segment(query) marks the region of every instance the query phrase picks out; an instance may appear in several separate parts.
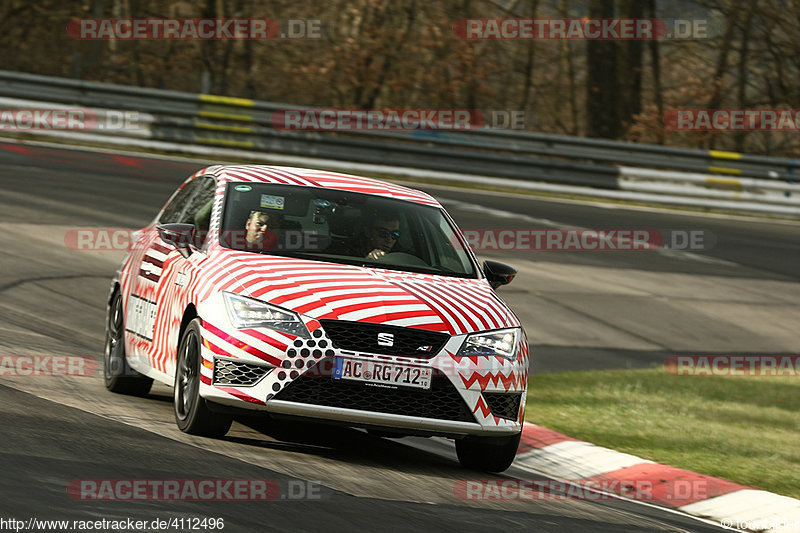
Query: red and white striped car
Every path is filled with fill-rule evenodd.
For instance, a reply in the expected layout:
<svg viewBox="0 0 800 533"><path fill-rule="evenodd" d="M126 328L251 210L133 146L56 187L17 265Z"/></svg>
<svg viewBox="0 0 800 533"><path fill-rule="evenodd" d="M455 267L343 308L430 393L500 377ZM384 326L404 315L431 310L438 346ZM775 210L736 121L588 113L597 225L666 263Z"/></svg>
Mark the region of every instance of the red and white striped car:
<svg viewBox="0 0 800 533"><path fill-rule="evenodd" d="M362 427L384 435L439 435L454 438L460 463L470 468L501 472L513 462L523 424L529 362L528 342L519 320L492 290L514 278L513 268L489 260L481 267L454 222L435 199L420 191L371 179L309 169L259 166L212 166L195 173L177 190L153 222L139 233L113 281L108 300L105 382L111 392L146 395L155 379L173 386L176 422L183 432L220 437L228 431L235 408Z"/></svg>

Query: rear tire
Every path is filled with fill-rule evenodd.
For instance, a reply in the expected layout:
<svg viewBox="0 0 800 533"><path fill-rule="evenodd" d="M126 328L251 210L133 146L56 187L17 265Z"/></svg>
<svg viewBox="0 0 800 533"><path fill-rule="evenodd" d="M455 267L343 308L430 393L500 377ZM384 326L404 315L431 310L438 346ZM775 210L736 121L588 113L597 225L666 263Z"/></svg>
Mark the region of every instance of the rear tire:
<svg viewBox="0 0 800 533"><path fill-rule="evenodd" d="M222 437L228 432L232 423L232 416L214 412L209 409L204 398L199 395L200 383L200 371L202 360L200 352L201 338L200 320L196 318L190 322L181 338L176 363L174 390L174 409L177 426L185 433L208 437Z"/></svg>
<svg viewBox="0 0 800 533"><path fill-rule="evenodd" d="M106 338L104 350L104 380L106 388L112 392L121 394L141 396L149 392L153 384L153 380L132 369L127 362L125 354L124 337L124 327L122 307L122 298L120 292L116 291L113 296L107 312L106 331Z"/></svg>
<svg viewBox="0 0 800 533"><path fill-rule="evenodd" d="M521 436L521 432L511 437L480 437L470 436L456 440L456 449L459 462L463 467L484 472L497 473L502 472L509 468L515 459Z"/></svg>

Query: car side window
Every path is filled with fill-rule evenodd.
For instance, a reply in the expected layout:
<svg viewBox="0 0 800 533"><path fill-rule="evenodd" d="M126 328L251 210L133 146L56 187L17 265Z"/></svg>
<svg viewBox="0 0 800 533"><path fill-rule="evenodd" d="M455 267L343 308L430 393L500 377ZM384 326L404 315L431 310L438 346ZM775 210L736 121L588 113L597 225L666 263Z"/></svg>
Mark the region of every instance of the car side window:
<svg viewBox="0 0 800 533"><path fill-rule="evenodd" d="M186 203L186 206L179 218L178 222L182 223L193 224L199 229L204 230L208 230L211 212L210 208L213 203L216 188L216 184L213 178L201 177L194 180L197 184L192 195Z"/></svg>
<svg viewBox="0 0 800 533"><path fill-rule="evenodd" d="M216 190L216 181L212 178L205 177L196 179L200 183L189 200L185 209L180 218L181 223L193 224L196 229L196 240L195 245L199 248L203 248L206 242L210 225L211 214Z"/></svg>
<svg viewBox="0 0 800 533"><path fill-rule="evenodd" d="M180 189L164 209L159 221L160 224L173 223L178 223L187 203L194 192L200 184L199 180L195 179L190 182Z"/></svg>

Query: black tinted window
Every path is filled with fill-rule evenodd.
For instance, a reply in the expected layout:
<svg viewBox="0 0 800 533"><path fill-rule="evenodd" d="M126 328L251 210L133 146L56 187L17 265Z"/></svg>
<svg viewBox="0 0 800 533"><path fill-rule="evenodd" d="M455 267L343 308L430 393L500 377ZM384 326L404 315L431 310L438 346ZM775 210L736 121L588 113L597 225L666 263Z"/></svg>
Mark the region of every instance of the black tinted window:
<svg viewBox="0 0 800 533"><path fill-rule="evenodd" d="M476 277L476 272L467 252L460 244L454 229L440 209L411 202L360 193L311 187L256 183L236 183L228 185L220 236L221 245L234 249L315 260L462 277Z"/></svg>
<svg viewBox="0 0 800 533"><path fill-rule="evenodd" d="M210 220L211 210L215 193L216 183L212 178L201 177L194 181L198 184L195 188L194 193L189 199L185 209L180 217L179 222L183 223L194 224L199 230L208 230Z"/></svg>
<svg viewBox="0 0 800 533"><path fill-rule="evenodd" d="M199 180L193 180L182 188L178 192L164 209L162 215L159 220L160 223L176 223L181 222L180 218L191 196L200 184Z"/></svg>

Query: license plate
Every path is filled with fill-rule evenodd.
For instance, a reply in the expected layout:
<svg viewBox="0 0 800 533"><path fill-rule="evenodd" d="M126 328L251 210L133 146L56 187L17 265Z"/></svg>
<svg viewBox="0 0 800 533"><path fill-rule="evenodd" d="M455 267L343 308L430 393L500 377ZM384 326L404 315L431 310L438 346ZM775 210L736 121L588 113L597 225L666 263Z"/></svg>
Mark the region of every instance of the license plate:
<svg viewBox="0 0 800 533"><path fill-rule="evenodd" d="M335 359L333 379L340 379L387 385L429 389L431 383L432 369L428 367L423 367L361 359L343 358L339 357Z"/></svg>

